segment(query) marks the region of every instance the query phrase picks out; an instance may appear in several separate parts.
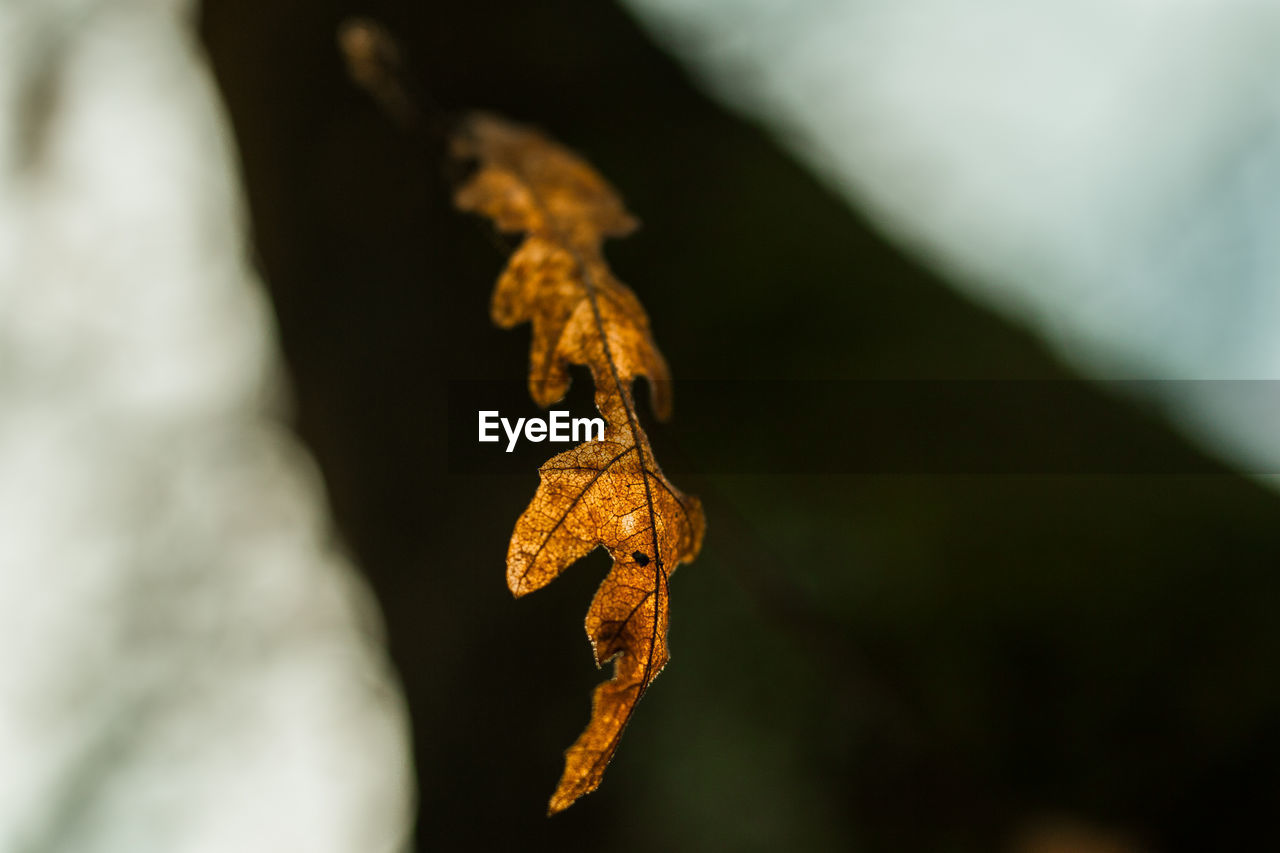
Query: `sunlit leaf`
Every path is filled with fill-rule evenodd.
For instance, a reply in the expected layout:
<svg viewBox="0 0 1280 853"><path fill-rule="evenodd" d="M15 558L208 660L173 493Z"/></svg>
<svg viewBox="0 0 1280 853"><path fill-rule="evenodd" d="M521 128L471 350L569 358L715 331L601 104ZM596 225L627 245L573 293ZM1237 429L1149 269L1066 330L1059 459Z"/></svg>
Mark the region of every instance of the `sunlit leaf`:
<svg viewBox="0 0 1280 853"><path fill-rule="evenodd" d="M595 689L590 724L566 753L565 770L549 804L549 813L559 812L598 786L636 705L667 661L668 581L672 570L697 556L706 524L699 501L676 490L662 474L636 413L633 385L639 375L649 379L656 414L665 420L671 409L668 369L652 338L647 316L635 295L612 275L602 256L603 239L630 233L636 224L613 189L585 161L537 132L487 114L474 114L464 121L453 139L453 155L479 164L476 171L454 196L457 207L487 215L501 230L526 234L498 281L491 304L494 322L507 328L529 320L533 327L529 382L532 397L544 407L562 398L569 387L569 364L587 365L595 383L595 404L606 423L605 435L557 455L540 468L541 486L516 525L508 550L507 580L516 597L546 586L575 561L603 545L614 561L588 609L586 627L598 665L614 661L614 677Z"/></svg>

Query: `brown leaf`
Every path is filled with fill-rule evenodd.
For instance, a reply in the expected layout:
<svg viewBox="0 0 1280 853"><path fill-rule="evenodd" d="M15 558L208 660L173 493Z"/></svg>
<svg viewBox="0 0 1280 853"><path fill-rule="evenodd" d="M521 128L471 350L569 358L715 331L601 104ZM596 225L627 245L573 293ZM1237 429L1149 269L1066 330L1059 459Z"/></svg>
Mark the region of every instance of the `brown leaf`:
<svg viewBox="0 0 1280 853"><path fill-rule="evenodd" d="M540 487L516 525L507 554L508 587L518 597L547 585L576 560L603 545L614 561L589 608L585 625L598 665L614 660L614 677L595 689L590 724L566 753L565 770L549 804L549 813L559 812L597 787L637 703L667 661L668 577L679 563L691 561L698 553L705 526L700 502L677 491L662 474L637 417L632 387L639 375L648 378L657 415L665 420L671 409L668 367L653 342L647 316L635 295L612 275L602 256L603 239L630 233L637 225L611 187L582 159L537 132L487 114L474 114L465 120L453 139L453 155L478 162L478 169L454 196L457 207L489 216L501 230L527 234L500 277L491 302L494 322L506 328L530 320L533 327L529 382L532 397L544 408L562 398L568 389L570 363L589 367L595 386L595 404L606 422L605 436L559 454L540 467Z"/></svg>

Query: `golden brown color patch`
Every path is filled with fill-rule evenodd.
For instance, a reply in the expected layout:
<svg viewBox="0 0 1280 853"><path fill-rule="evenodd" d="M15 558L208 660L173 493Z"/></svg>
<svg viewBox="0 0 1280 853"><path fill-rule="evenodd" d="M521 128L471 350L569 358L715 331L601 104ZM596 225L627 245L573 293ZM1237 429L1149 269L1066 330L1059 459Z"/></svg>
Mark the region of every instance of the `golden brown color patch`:
<svg viewBox="0 0 1280 853"><path fill-rule="evenodd" d="M537 132L484 113L469 115L453 138L453 155L478 162L478 170L455 194L457 207L489 216L500 230L527 234L499 279L492 301L493 322L506 328L531 320L533 328L529 385L534 400L544 407L562 398L569 386L568 364L586 365L594 378L596 406L607 423L603 440L589 441L552 458L540 468L540 487L515 527L507 557L508 586L517 597L545 586L573 563L601 545L609 551L614 563L590 605L585 624L598 665L614 660L614 677L594 690L591 722L566 753L565 770L548 806L556 814L598 786L637 703L667 661L668 577L678 564L696 558L706 524L699 501L676 490L662 474L636 415L632 384L639 375L650 380L656 414L665 420L671 409L668 368L652 339L648 319L635 294L613 277L601 254L604 237L628 235L637 225L611 187L585 161Z"/></svg>

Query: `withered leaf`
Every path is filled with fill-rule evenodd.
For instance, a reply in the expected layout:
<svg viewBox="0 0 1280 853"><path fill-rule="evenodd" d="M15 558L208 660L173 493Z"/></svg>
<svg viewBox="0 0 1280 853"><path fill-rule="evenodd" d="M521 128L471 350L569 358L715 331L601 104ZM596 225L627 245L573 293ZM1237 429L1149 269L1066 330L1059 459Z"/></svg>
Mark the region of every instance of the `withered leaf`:
<svg viewBox="0 0 1280 853"><path fill-rule="evenodd" d="M598 665L614 661L614 677L595 688L590 723L566 754L565 770L548 806L556 814L598 786L636 705L667 661L668 578L678 565L696 558L706 524L699 501L676 490L661 472L637 416L632 384L639 375L649 379L656 414L665 420L671 409L668 368L651 337L648 319L636 296L612 275L601 253L604 238L629 234L637 224L608 183L583 160L537 131L479 112L463 121L452 142L454 156L477 162L477 170L454 196L458 208L487 215L501 230L526 234L500 277L492 301L492 319L503 328L530 321L533 327L529 384L534 400L545 407L562 398L569 387L569 364L587 365L595 386L595 405L607 423L604 437L562 452L540 467L540 487L515 526L507 557L507 585L517 597L546 586L576 560L603 545L614 562L589 607L585 625Z"/></svg>

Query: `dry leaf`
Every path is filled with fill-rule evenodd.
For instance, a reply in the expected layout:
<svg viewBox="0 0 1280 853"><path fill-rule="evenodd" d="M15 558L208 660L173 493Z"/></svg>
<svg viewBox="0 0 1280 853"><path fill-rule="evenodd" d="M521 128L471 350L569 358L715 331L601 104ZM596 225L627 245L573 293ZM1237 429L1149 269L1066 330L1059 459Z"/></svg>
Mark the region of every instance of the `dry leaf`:
<svg viewBox="0 0 1280 853"><path fill-rule="evenodd" d="M639 700L667 661L668 577L677 565L698 555L705 524L699 501L676 490L661 472L637 417L632 384L639 375L649 379L655 412L665 420L670 411L668 368L652 340L647 316L634 294L613 277L602 256L603 239L630 233L637 225L611 187L582 159L537 132L487 114L475 114L465 119L453 140L453 155L478 162L478 169L454 196L457 207L486 215L503 231L527 234L500 278L491 303L494 322L506 328L531 320L533 328L529 384L533 399L544 407L562 398L569 386L569 364L587 365L595 382L595 404L607 423L603 440L590 441L558 455L540 467L540 488L516 525L508 551L508 585L517 597L545 586L575 561L603 545L614 561L590 606L585 623L598 665L614 660L614 677L596 688L589 726L566 753L565 769L548 809L556 814L596 787Z"/></svg>

